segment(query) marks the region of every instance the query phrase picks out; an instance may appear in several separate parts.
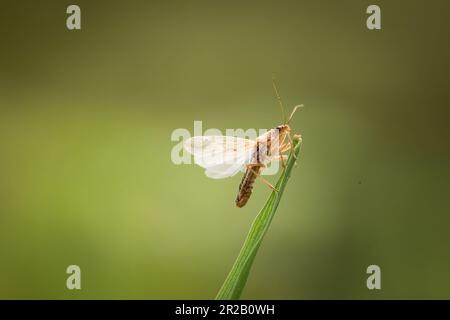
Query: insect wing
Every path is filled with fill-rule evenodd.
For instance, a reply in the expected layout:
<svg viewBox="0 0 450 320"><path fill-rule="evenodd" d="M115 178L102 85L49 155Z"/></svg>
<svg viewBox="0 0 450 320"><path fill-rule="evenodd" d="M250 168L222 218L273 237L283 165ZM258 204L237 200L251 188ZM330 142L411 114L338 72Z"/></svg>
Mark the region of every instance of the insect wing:
<svg viewBox="0 0 450 320"><path fill-rule="evenodd" d="M229 177L234 175L245 167L245 164L249 162L256 147L256 142L251 140L241 138L226 136L196 136L187 140L184 144L185 149L194 156L194 162L198 165L206 169L205 173L209 178L219 179Z"/></svg>

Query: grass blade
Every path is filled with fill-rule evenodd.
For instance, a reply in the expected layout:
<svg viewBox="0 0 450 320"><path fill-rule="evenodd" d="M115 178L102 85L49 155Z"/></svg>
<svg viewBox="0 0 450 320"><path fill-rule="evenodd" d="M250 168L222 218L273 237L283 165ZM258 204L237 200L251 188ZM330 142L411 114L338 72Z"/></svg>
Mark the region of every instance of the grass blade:
<svg viewBox="0 0 450 320"><path fill-rule="evenodd" d="M284 170L277 182L276 186L277 192L273 191L252 224L246 239L234 264L216 297L217 300L224 300L239 299L244 288L252 265L263 238L267 231L273 218L295 162L295 159L291 153L288 159ZM298 159L301 144L301 140L300 136L294 136L294 153Z"/></svg>

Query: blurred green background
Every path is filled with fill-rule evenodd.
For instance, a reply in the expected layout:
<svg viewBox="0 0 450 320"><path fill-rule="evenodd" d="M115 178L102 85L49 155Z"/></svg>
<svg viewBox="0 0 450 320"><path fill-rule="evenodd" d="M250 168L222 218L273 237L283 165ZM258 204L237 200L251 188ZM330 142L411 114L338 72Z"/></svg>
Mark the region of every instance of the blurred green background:
<svg viewBox="0 0 450 320"><path fill-rule="evenodd" d="M193 120L202 120L205 128L270 128L282 123L271 85L271 75L275 72L285 106L305 105L292 122L293 131L302 133L304 141L301 158L255 262L243 298L249 299L372 298L450 298L450 147L448 1L202 1L76 1L82 12L82 31L66 30L66 1L1 1L0 17L0 298L69 298L213 299L232 265L250 225L271 190L259 182L247 206L240 210L233 205L241 176L220 180L207 179L199 166L172 164L170 154L176 143L169 138L175 128L193 129ZM366 27L366 6L377 3L382 9L382 31L369 31ZM70 263L82 267L82 290L67 291L65 270ZM366 268L373 263L382 267L382 290L369 291L366 286Z"/></svg>

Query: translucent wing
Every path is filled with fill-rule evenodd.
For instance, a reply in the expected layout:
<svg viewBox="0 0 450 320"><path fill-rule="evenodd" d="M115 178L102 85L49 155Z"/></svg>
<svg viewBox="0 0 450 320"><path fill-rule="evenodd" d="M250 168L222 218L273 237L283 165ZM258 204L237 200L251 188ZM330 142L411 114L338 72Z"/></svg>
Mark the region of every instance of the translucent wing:
<svg viewBox="0 0 450 320"><path fill-rule="evenodd" d="M251 140L228 136L196 136L189 139L184 142L184 148L194 156L194 162L198 165L206 169L205 173L209 178L219 179L229 177L234 175L245 167L245 164L249 163L256 148L256 142Z"/></svg>

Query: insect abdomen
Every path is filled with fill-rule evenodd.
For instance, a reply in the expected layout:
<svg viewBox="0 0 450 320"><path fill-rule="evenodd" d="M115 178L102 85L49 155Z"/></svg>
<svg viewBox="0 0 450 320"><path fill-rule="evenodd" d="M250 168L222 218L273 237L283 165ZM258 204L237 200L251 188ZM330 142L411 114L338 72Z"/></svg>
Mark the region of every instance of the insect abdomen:
<svg viewBox="0 0 450 320"><path fill-rule="evenodd" d="M246 204L252 193L253 185L257 177L257 174L259 174L261 170L262 166L256 165L251 167L247 168L246 172L243 177L239 186L239 190L238 194L236 198L236 206L238 207L242 207Z"/></svg>

